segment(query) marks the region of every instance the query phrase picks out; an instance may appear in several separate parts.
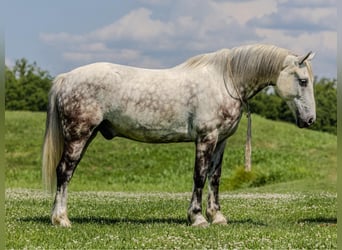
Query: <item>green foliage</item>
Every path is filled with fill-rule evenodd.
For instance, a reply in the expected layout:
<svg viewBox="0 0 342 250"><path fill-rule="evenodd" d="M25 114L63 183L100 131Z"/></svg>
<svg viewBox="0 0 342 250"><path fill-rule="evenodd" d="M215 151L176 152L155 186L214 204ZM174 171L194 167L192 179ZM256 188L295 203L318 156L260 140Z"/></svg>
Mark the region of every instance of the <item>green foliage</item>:
<svg viewBox="0 0 342 250"><path fill-rule="evenodd" d="M255 168L253 166L253 171L247 172L245 171L244 167L240 166L242 167L238 167L232 171L232 173L226 182L225 187L224 189L228 190L232 190L241 188L251 186L253 182L257 179L257 172Z"/></svg>
<svg viewBox="0 0 342 250"><path fill-rule="evenodd" d="M324 78L319 81L315 84L316 106L316 111L317 119L312 128L313 129L324 131L331 133L337 134L337 80L331 80Z"/></svg>
<svg viewBox="0 0 342 250"><path fill-rule="evenodd" d="M225 183L224 188L226 190L232 190L251 187L258 187L275 182L279 181L280 179L279 172L273 171L266 171L262 169L258 166L254 166L252 170L253 171L247 172L245 170L243 166L235 168Z"/></svg>
<svg viewBox="0 0 342 250"><path fill-rule="evenodd" d="M10 69L6 66L6 87L5 106L7 110L20 110L43 111L47 110L48 100L48 92L50 88L52 82L52 78L47 72L40 69L35 62L33 64L29 64L25 58L20 59L22 60L17 60L14 67Z"/></svg>
<svg viewBox="0 0 342 250"><path fill-rule="evenodd" d="M262 167L257 163L250 172L246 172L243 166L240 166L234 169L221 188L221 189L226 190L233 190L245 188L261 187L267 185L274 183L285 182L292 179L293 180L305 179L312 175L310 171L307 169L299 166L295 167L291 167L285 170L278 166L270 168Z"/></svg>
<svg viewBox="0 0 342 250"><path fill-rule="evenodd" d="M329 79L323 78L318 81L315 81L315 89L316 111L316 115L317 119L313 126L310 127L310 129L322 131L337 134L337 98L336 79L331 80ZM266 89L258 94L252 99L250 100L250 104L251 112L258 114L268 119L285 121L293 123L295 119L292 113L285 102L278 96L272 91Z"/></svg>

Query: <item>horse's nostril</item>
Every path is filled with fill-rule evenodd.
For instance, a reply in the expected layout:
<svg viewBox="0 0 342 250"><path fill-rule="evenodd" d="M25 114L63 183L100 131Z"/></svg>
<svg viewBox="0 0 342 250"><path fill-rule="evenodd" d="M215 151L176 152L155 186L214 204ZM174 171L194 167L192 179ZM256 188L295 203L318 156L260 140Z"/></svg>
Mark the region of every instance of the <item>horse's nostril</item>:
<svg viewBox="0 0 342 250"><path fill-rule="evenodd" d="M308 120L308 125L309 125L313 124L314 120L315 119L311 118Z"/></svg>

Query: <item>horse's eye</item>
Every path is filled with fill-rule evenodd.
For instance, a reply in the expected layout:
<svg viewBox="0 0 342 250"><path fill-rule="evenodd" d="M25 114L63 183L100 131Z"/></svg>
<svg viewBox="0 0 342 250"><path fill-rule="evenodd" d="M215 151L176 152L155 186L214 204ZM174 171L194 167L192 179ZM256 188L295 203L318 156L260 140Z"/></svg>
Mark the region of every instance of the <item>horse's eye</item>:
<svg viewBox="0 0 342 250"><path fill-rule="evenodd" d="M308 80L309 79L303 78L302 79L298 79L299 83L300 86L305 87L307 86Z"/></svg>

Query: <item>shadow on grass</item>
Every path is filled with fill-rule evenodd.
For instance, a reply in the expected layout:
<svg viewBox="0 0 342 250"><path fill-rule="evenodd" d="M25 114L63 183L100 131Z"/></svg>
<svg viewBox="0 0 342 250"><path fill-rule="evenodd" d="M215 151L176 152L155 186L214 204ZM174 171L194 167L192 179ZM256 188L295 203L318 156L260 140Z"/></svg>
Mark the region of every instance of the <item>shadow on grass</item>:
<svg viewBox="0 0 342 250"><path fill-rule="evenodd" d="M267 226L269 225L265 223L260 221L255 221L251 219L237 220L229 220L228 218L228 225L231 224L240 225L238 224L242 225L246 224L246 225L248 224L254 226Z"/></svg>
<svg viewBox="0 0 342 250"><path fill-rule="evenodd" d="M27 222L41 224L50 224L51 222L50 217L44 216L45 217L41 217L35 216L37 217L33 217L17 218L18 223L19 222Z"/></svg>
<svg viewBox="0 0 342 250"><path fill-rule="evenodd" d="M144 219L130 218L117 218L95 217L71 217L70 219L72 223L77 224L85 224L112 225L120 223L135 224L135 225L158 224L171 224L186 225L190 225L186 219L174 218L148 218ZM21 222L25 222L43 224L51 224L50 217L44 216L41 217L38 216L34 217L18 218L17 220ZM264 223L259 221L254 221L250 219L244 220L229 220L227 225L242 225L247 224L255 226L268 226Z"/></svg>
<svg viewBox="0 0 342 250"><path fill-rule="evenodd" d="M148 218L144 219L126 218L116 218L94 217L70 217L71 222L75 224L94 224L111 225L120 223L139 224L182 224L186 225L188 220L184 219L172 218ZM35 216L37 217L32 217L20 218L16 219L20 222L28 222L42 224L51 224L51 222L50 217L43 217Z"/></svg>
<svg viewBox="0 0 342 250"><path fill-rule="evenodd" d="M74 218L70 218L71 221L78 224L96 224L111 225L121 223L134 224L138 225L151 224L173 224L186 225L188 220L184 219L172 218L147 218L143 219L133 218L116 218L94 217L76 217Z"/></svg>
<svg viewBox="0 0 342 250"><path fill-rule="evenodd" d="M313 224L330 225L337 225L337 218L331 218L333 217L328 218L322 217L319 217L315 218L309 218L301 219L296 222L300 223L309 224Z"/></svg>

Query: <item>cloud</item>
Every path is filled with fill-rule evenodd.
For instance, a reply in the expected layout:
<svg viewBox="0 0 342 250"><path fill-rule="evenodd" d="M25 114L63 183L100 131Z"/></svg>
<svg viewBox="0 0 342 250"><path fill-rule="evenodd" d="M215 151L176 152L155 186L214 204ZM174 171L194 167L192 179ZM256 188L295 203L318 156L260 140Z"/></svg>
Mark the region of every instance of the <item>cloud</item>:
<svg viewBox="0 0 342 250"><path fill-rule="evenodd" d="M89 34L90 37L95 38L102 40L108 41L113 40L122 40L126 39L136 41L150 41L159 37L164 36L168 36L175 32L173 31L174 27L171 23L164 23L159 20L151 18L152 11L148 9L144 8L140 8L132 11L117 21L109 25L99 29Z"/></svg>
<svg viewBox="0 0 342 250"><path fill-rule="evenodd" d="M15 62L10 58L6 56L5 57L5 64L8 68L12 68L15 64Z"/></svg>
<svg viewBox="0 0 342 250"><path fill-rule="evenodd" d="M242 1L206 0L193 1L187 0L160 1L154 0L139 0L137 6L124 13L118 18L107 24L83 33L69 33L65 32L53 33L40 33L40 40L59 51L61 56L66 63L81 64L99 61L108 61L142 67L170 67L183 61L190 56L223 48L229 48L248 43L272 43L300 53L311 49L332 56L336 51L336 29L337 17L335 0L305 0L301 1L289 0L246 0ZM325 56L321 63L327 65L334 60Z"/></svg>
<svg viewBox="0 0 342 250"><path fill-rule="evenodd" d="M89 43L81 44L79 48L80 51L99 52L107 52L108 50L108 49L105 43L101 42L91 42Z"/></svg>
<svg viewBox="0 0 342 250"><path fill-rule="evenodd" d="M248 21L247 25L249 25L258 28L265 28L279 30L285 30L290 34L297 35L299 31L312 33L316 32L330 30L328 31L336 30L337 16L336 6L330 6L331 1L325 1L328 3L322 7L323 1L317 1L296 1L291 3L295 1L288 1L278 4L278 11L261 17L256 17Z"/></svg>
<svg viewBox="0 0 342 250"><path fill-rule="evenodd" d="M123 62L129 62L130 65L134 65L142 67L153 68L159 67L163 64L156 59L152 58L141 53L140 51L132 49L111 49L104 46L104 44L98 43L92 44L84 44L77 50L66 51L62 53L62 56L66 61L80 63L90 63L100 61Z"/></svg>
<svg viewBox="0 0 342 250"><path fill-rule="evenodd" d="M169 3L173 1L171 0L138 0L138 2L148 5L154 5L152 6L161 5L166 5L171 4Z"/></svg>
<svg viewBox="0 0 342 250"><path fill-rule="evenodd" d="M143 7L132 10L112 23L83 34L72 34L64 32L56 33L41 33L40 38L43 42L58 49L62 50L63 58L68 61L84 63L99 60L115 60L119 63L134 64L140 61L139 66L153 65L161 67L174 65L176 61L181 62L179 58L176 60L175 53L179 53L189 55L197 54L201 51L215 50L223 47L227 47L231 44L237 44L239 40L243 39L247 41L252 41L257 39L258 37L254 31L238 22L233 16L233 12L230 7L223 3L216 3L209 1L203 1L198 12L193 13L191 10L195 8L197 4L192 1L187 1L183 2L179 1L177 6L173 8L173 14L168 18L158 18L153 15L153 10ZM127 55L127 51L136 51L135 57ZM148 53L157 57L160 59L153 59ZM177 11L181 6L182 12ZM136 59L140 56L141 60ZM149 4L153 4L152 0Z"/></svg>
<svg viewBox="0 0 342 250"><path fill-rule="evenodd" d="M277 10L277 1L271 0L250 0L240 1L236 0L232 1L227 1L221 0L223 1L217 1L213 3L217 9L215 14L224 15L229 15L241 25L245 25L248 27L250 25L246 25L247 22L253 18L260 17L273 13Z"/></svg>
<svg viewBox="0 0 342 250"><path fill-rule="evenodd" d="M282 47L288 48L293 51L299 54L304 53L310 50L317 52L313 63L314 73L328 77L336 77L336 66L337 34L336 29L337 24L336 1L327 0L306 0L302 1L288 0L279 0L277 6L276 11L259 17L254 17L245 23L254 29L259 36L262 37L261 42L272 43Z"/></svg>
<svg viewBox="0 0 342 250"><path fill-rule="evenodd" d="M281 30L259 29L258 32L260 36L264 36L264 42L275 44L280 47L289 48L293 52L300 55L304 54L310 51L316 52L316 55L313 61L313 71L315 75L327 77L332 77L336 78L336 55L337 47L336 32L332 31L326 31L314 33L308 33L302 32L295 36L290 36L285 33Z"/></svg>
<svg viewBox="0 0 342 250"><path fill-rule="evenodd" d="M47 44L52 45L66 44L70 44L79 43L85 40L87 38L81 35L70 34L65 32L60 32L58 33L40 33L39 37L41 41L42 41Z"/></svg>
<svg viewBox="0 0 342 250"><path fill-rule="evenodd" d="M336 0L300 0L302 1L294 0L282 0L284 1L279 1L280 5L284 6L282 7L295 8L329 8L331 7L336 9Z"/></svg>
<svg viewBox="0 0 342 250"><path fill-rule="evenodd" d="M181 47L195 50L208 49L212 48L214 44L223 46L227 46L227 42L232 41L244 34L246 38L256 38L255 33L235 20L231 15L227 15L221 4L213 4L208 2L200 7L211 11L204 11L205 15L197 15L187 11L182 15L176 15L170 20L162 20L152 16L152 10L144 8L133 10L126 15L111 24L94 31L87 36L92 39L98 39L102 41L114 41L118 42L123 41L136 42L134 46L143 47L148 49L161 50L166 50L175 49ZM181 6L189 10L195 8L193 2ZM235 32L234 36L229 34ZM225 9L230 9L226 5ZM211 40L215 38L215 43ZM223 38L218 40L219 37Z"/></svg>

